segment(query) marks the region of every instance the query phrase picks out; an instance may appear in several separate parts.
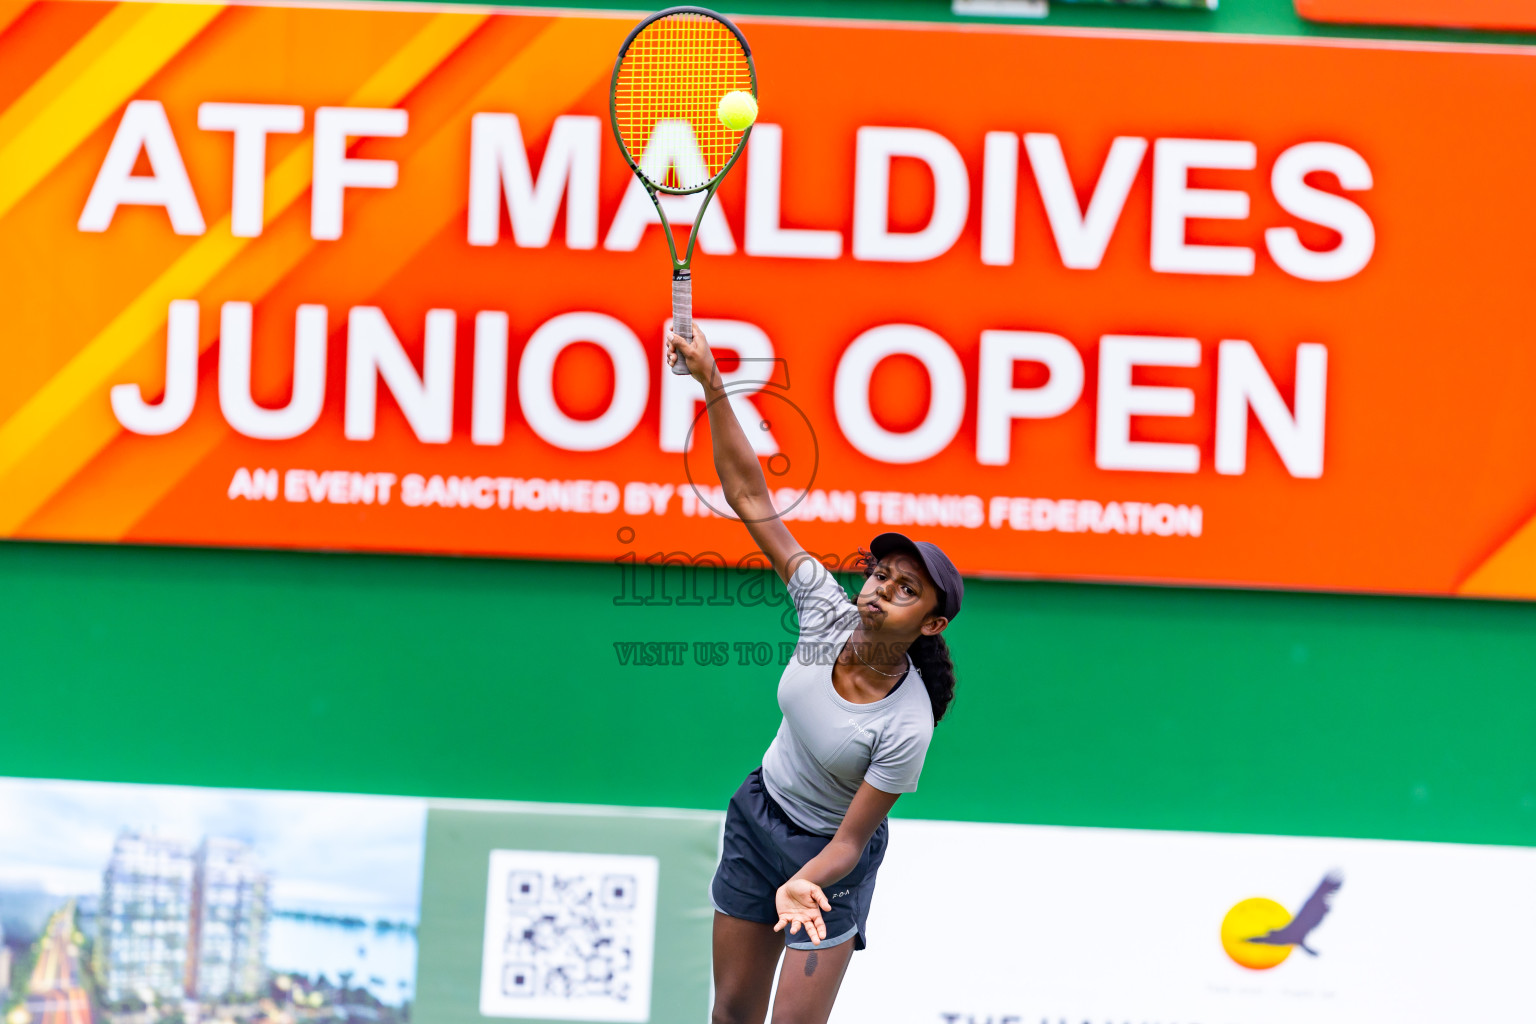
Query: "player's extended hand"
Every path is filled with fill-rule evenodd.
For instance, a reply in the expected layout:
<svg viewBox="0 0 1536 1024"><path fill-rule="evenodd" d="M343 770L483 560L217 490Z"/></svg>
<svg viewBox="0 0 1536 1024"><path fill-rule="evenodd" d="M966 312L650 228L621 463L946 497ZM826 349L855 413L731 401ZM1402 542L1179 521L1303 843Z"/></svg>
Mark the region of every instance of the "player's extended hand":
<svg viewBox="0 0 1536 1024"><path fill-rule="evenodd" d="M702 331L696 322L692 326L692 339L684 338L668 329L666 333L666 359L669 367L673 366L678 358L683 358L689 373L707 389L721 387L721 382L712 353Z"/></svg>
<svg viewBox="0 0 1536 1024"><path fill-rule="evenodd" d="M778 889L775 900L779 919L774 928L776 932L787 928L790 935L797 934L803 926L807 938L815 944L826 938L826 929L822 914L823 910L830 911L831 907L821 887L803 878L794 877Z"/></svg>

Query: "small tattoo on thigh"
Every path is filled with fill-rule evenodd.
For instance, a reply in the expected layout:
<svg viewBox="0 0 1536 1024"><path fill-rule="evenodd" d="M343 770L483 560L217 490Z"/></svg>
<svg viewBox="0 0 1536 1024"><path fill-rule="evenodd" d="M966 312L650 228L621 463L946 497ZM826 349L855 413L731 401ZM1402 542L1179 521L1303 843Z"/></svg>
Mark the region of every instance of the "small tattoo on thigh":
<svg viewBox="0 0 1536 1024"><path fill-rule="evenodd" d="M818 965L818 953L814 950L809 952L805 962L804 971L805 976L810 977L815 973Z"/></svg>

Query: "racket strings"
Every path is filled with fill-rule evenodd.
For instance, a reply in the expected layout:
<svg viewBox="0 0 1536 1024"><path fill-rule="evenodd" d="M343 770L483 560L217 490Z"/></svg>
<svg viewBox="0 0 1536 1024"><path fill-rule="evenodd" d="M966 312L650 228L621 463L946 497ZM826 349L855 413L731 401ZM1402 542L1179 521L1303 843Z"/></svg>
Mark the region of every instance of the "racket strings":
<svg viewBox="0 0 1536 1024"><path fill-rule="evenodd" d="M655 20L633 39L621 62L612 104L623 147L653 185L672 189L701 188L725 170L744 133L727 128L718 117L718 102L728 91L752 91L751 73L746 53L736 36L721 22L701 14L683 13ZM671 157L662 165L644 160L647 146L660 144ZM701 166L680 168L695 149Z"/></svg>

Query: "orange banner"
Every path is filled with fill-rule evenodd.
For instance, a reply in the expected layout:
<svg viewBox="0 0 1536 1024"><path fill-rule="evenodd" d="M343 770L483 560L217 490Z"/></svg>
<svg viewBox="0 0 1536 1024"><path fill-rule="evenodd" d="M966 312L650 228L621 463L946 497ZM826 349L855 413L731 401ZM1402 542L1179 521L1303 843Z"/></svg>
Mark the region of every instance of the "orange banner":
<svg viewBox="0 0 1536 1024"><path fill-rule="evenodd" d="M936 539L967 573L1536 597L1536 401L1536 351L1524 342L1536 140L1509 123L1536 93L1536 54L1487 48L743 19L761 79L761 122L701 226L695 313L730 368L733 401L797 536L812 550L845 554L885 528ZM663 371L659 341L670 294L665 238L610 138L605 109L613 57L632 17L42 1L0 8L0 263L6 317L0 356L0 535L29 538L449 552L594 559L747 554L746 531L724 517L696 384ZM672 134L667 160L694 159Z"/></svg>
<svg viewBox="0 0 1536 1024"><path fill-rule="evenodd" d="M1303 17L1316 21L1456 28L1524 30L1536 29L1536 0L1295 0L1296 11Z"/></svg>

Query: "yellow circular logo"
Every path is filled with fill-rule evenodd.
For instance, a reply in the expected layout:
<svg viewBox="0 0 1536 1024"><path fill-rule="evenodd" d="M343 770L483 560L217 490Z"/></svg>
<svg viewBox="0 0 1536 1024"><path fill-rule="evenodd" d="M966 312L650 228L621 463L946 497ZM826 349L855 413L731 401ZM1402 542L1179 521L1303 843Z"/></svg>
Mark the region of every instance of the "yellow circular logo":
<svg viewBox="0 0 1536 1024"><path fill-rule="evenodd" d="M1259 944L1248 941L1284 927L1292 921L1292 915L1283 906L1268 898L1250 898L1240 902L1229 910L1222 922L1220 932L1222 946L1232 960L1243 967L1255 970L1264 970L1272 968L1283 962L1290 954L1292 946Z"/></svg>

